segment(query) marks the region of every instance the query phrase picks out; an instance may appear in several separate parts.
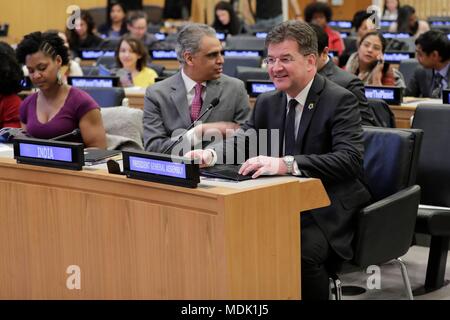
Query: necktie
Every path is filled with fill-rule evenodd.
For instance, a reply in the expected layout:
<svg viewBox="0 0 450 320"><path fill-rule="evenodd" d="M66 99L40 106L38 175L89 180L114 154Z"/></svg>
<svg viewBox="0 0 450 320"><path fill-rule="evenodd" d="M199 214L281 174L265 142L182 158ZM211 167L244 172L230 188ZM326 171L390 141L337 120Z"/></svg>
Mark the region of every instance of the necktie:
<svg viewBox="0 0 450 320"><path fill-rule="evenodd" d="M443 76L439 73L436 72L434 75L433 87L431 95L431 98L441 98L442 96L442 82Z"/></svg>
<svg viewBox="0 0 450 320"><path fill-rule="evenodd" d="M198 83L195 86L195 94L192 102L191 109L191 119L193 123L198 117L199 116L202 105L202 96L201 98L202 90L202 84Z"/></svg>
<svg viewBox="0 0 450 320"><path fill-rule="evenodd" d="M295 115L296 107L298 103L295 99L291 99L289 103L289 110L286 118L285 133L285 155L294 155L295 153Z"/></svg>

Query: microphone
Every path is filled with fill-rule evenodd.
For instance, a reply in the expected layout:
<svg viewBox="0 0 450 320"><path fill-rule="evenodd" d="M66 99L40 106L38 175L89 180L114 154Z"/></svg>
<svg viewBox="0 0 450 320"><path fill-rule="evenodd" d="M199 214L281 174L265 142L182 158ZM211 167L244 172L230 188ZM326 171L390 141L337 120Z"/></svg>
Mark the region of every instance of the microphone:
<svg viewBox="0 0 450 320"><path fill-rule="evenodd" d="M209 105L197 118L187 129L186 132L193 128L202 117L213 108L217 106L221 100L217 97L213 99ZM166 148L162 151L162 154L166 154L177 144L181 141L185 134L184 132L184 134L179 136L177 140L176 140L172 143Z"/></svg>
<svg viewBox="0 0 450 320"><path fill-rule="evenodd" d="M57 140L55 141L61 140L65 138L66 138L74 136L74 137L80 134L80 129L77 128L70 132L53 138L49 139L50 140Z"/></svg>

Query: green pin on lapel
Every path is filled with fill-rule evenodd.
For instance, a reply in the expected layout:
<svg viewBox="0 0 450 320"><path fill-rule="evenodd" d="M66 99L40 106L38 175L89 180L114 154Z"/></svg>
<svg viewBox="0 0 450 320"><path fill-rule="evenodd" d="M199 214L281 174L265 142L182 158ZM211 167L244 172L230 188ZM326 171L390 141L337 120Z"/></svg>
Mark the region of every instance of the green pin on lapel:
<svg viewBox="0 0 450 320"><path fill-rule="evenodd" d="M308 106L308 109L311 110L314 108L314 104L312 103L311 102Z"/></svg>

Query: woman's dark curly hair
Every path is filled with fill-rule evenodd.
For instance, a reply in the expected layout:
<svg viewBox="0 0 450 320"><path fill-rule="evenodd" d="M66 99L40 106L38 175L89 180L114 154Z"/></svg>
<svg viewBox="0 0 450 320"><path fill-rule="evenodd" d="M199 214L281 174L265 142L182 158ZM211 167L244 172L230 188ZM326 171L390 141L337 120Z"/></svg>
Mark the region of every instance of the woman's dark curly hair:
<svg viewBox="0 0 450 320"><path fill-rule="evenodd" d="M4 42L0 42L0 95L8 95L12 94L17 93L21 90L21 81L23 78L23 74L22 69L17 60L15 56L15 52L8 44Z"/></svg>
<svg viewBox="0 0 450 320"><path fill-rule="evenodd" d="M50 57L54 60L58 55L62 58L62 65L68 65L69 61L69 55L67 47L64 45L64 41L55 33L49 32L41 33L43 32L34 32L25 36L23 40L19 44L16 51L17 58L20 64L25 64L26 56L37 53L39 51Z"/></svg>

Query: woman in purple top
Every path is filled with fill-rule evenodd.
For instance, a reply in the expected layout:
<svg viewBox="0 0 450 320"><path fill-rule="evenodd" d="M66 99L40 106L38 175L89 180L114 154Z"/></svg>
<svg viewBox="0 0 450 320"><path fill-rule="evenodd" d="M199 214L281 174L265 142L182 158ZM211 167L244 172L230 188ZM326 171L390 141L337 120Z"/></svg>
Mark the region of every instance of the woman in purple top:
<svg viewBox="0 0 450 320"><path fill-rule="evenodd" d="M99 107L95 101L85 92L68 86L62 80L60 72L61 66L66 65L69 59L67 49L64 45L63 41L56 33L47 33L35 32L25 36L18 46L17 51L18 60L28 68L30 78L35 87L40 88L38 92L25 99L20 108L20 117L22 125L28 134L36 138L48 139L69 133L75 129L80 129L82 139L86 147L106 148L106 138Z"/></svg>

